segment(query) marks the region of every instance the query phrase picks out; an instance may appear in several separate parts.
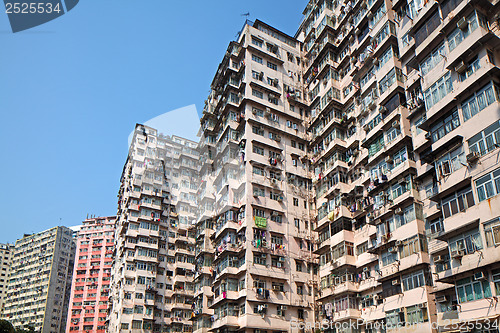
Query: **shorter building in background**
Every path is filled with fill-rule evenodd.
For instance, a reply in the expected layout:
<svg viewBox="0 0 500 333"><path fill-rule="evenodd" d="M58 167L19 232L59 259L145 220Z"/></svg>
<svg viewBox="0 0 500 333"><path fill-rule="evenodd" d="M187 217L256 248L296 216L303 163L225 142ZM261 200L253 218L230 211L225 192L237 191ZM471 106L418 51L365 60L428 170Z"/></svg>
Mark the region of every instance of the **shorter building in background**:
<svg viewBox="0 0 500 333"><path fill-rule="evenodd" d="M10 271L13 249L13 245L9 244L0 244L0 316L3 312L4 306L6 298L6 294L7 288L8 278Z"/></svg>
<svg viewBox="0 0 500 333"><path fill-rule="evenodd" d="M82 332L86 331L93 332L104 332L106 328L106 319L108 308L108 302L114 247L114 238L116 217L105 217L89 218L84 221L78 231L76 237L77 238L76 261L74 268L73 280L70 299L67 332Z"/></svg>
<svg viewBox="0 0 500 333"><path fill-rule="evenodd" d="M45 333L65 332L69 302L76 244L72 237L72 231L66 227L59 226L36 234L27 235L16 241L13 250L11 268L5 300L4 310L2 317L12 323L17 328L32 326L35 331Z"/></svg>

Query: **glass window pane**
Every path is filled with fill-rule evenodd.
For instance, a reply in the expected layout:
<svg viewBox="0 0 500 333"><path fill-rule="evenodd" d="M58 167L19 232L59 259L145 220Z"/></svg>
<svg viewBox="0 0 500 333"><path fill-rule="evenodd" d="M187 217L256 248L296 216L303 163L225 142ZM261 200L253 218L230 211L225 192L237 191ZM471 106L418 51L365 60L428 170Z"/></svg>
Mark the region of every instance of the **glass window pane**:
<svg viewBox="0 0 500 333"><path fill-rule="evenodd" d="M467 301L471 301L474 300L474 296L472 286L469 284L465 286L465 292Z"/></svg>
<svg viewBox="0 0 500 333"><path fill-rule="evenodd" d="M484 189L483 187L478 187L477 189L479 201L482 201L486 199Z"/></svg>
<svg viewBox="0 0 500 333"><path fill-rule="evenodd" d="M492 182L489 182L485 184L486 194L488 198L493 196L495 195Z"/></svg>
<svg viewBox="0 0 500 333"><path fill-rule="evenodd" d="M457 201L456 200L452 200L450 203L451 210L452 214L454 214L458 213L459 210L458 209Z"/></svg>
<svg viewBox="0 0 500 333"><path fill-rule="evenodd" d="M482 287L480 282L475 282L473 285L474 289L475 299L481 299L483 298Z"/></svg>

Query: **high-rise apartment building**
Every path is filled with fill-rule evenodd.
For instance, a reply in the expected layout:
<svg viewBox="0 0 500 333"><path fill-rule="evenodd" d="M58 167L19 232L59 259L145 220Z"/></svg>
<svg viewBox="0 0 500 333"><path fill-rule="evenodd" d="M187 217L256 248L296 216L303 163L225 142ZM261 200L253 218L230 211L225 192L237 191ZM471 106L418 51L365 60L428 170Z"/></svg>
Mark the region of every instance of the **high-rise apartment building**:
<svg viewBox="0 0 500 333"><path fill-rule="evenodd" d="M201 174L202 183L200 188L196 270L196 293L193 331L235 332L290 331L290 320L314 321L314 277L315 273L310 210L313 197L310 192L311 184L306 166L301 159L307 147L304 123L306 112L301 53L301 42L259 21L245 23L237 41L231 42L213 80L202 118L200 150L203 163Z"/></svg>
<svg viewBox="0 0 500 333"><path fill-rule="evenodd" d="M490 322L500 315L496 305L500 292L500 258L497 248L500 227L498 150L500 146L499 3L490 1L476 2L453 0L430 2L372 0L346 1L318 0L307 3L302 21L294 39L259 21L247 22L236 41L231 42L214 78L201 121L200 151L202 159L196 251L196 287L193 328L196 332L265 331L295 331L294 321L306 321L310 326L327 320L330 332L376 332L401 330L401 326L413 332L447 331L467 321ZM489 332L485 326L475 328L477 332Z"/></svg>
<svg viewBox="0 0 500 333"><path fill-rule="evenodd" d="M108 300L110 292L111 271L114 254L114 238L116 217L98 217L85 219L77 232L75 230L76 251L70 302L69 303L67 332L105 332L108 310Z"/></svg>
<svg viewBox="0 0 500 333"><path fill-rule="evenodd" d="M399 44L399 59L404 69L406 100L415 160L414 188L423 207L423 213L429 238L427 251L423 254L431 260L432 290L435 300L428 309L435 306L437 326L440 331L452 330L449 324L479 323L476 332L489 332L485 326L498 318L500 313L497 303L499 296L500 253L498 248L500 221L500 170L498 160L500 141L500 50L499 5L498 1L472 2L456 0L449 0L430 3L393 3ZM403 291L408 290L406 275L401 275ZM498 320L491 331L498 332ZM408 321L410 314L407 309L405 314Z"/></svg>
<svg viewBox="0 0 500 333"><path fill-rule="evenodd" d="M199 181L199 155L196 150L197 143L180 137L163 135L156 129L142 125L137 125L133 134L126 163L122 174L118 206L115 260L113 265L111 307L108 331L113 332L137 332L145 330L179 332L187 332L191 330L192 324L190 320L194 291L193 277L194 263L194 228L197 210L196 201L196 193Z"/></svg>
<svg viewBox="0 0 500 333"><path fill-rule="evenodd" d="M12 323L16 328L31 327L36 331L44 333L62 333L66 332L67 313L69 305L75 250L76 246L72 237L72 231L68 228L60 226L35 234L27 235L16 241L13 249L12 262L5 305L2 317Z"/></svg>
<svg viewBox="0 0 500 333"><path fill-rule="evenodd" d="M10 272L10 268L12 263L13 245L9 244L0 244L0 316L2 315L6 298L8 286L8 280Z"/></svg>

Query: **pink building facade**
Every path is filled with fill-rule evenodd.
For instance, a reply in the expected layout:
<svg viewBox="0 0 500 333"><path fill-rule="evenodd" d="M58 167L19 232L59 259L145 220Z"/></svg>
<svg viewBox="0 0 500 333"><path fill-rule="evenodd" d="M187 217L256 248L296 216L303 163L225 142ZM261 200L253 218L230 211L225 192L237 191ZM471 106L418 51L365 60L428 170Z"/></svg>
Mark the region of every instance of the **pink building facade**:
<svg viewBox="0 0 500 333"><path fill-rule="evenodd" d="M78 233L77 240L77 246L73 279L70 302L70 310L68 314L67 332L105 332L108 309L108 303L114 247L115 217L100 217L87 219L83 221L82 226Z"/></svg>

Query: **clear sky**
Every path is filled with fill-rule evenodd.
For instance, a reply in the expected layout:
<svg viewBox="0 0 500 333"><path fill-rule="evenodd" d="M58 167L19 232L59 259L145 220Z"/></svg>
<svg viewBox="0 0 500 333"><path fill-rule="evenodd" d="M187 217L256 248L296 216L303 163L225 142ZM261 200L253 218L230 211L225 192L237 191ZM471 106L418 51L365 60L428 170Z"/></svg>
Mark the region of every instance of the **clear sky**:
<svg viewBox="0 0 500 333"><path fill-rule="evenodd" d="M30 30L13 34L2 4L0 14L0 92L1 128L0 132L1 158L1 225L0 242L13 242L25 233L38 232L57 225L76 226L89 214L104 216L116 214L119 179L127 152L127 137L136 123L145 121L167 111L193 104L201 111L213 76L229 42L242 27L245 19L241 14L250 12L250 20L259 19L291 35L296 33L307 0L183 1L161 0L82 0L72 11L55 20Z"/></svg>

